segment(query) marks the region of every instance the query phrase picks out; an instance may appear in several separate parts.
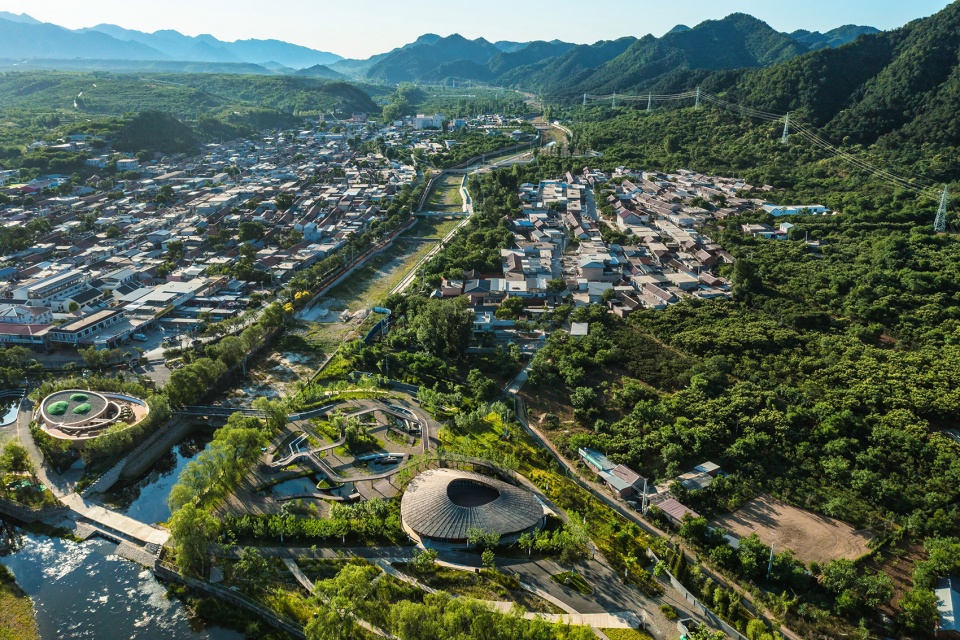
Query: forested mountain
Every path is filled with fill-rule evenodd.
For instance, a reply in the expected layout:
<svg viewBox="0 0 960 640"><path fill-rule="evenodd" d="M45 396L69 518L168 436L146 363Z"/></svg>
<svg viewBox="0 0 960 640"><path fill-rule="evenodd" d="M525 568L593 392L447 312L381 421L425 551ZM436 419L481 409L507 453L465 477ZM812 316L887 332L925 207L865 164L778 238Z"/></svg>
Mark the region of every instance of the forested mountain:
<svg viewBox="0 0 960 640"><path fill-rule="evenodd" d="M542 61L559 57L577 46L572 44L558 41L545 42L541 41L527 43L524 47L512 52L504 52L495 56L488 61L487 66L493 75L500 76L516 68L528 65L534 65Z"/></svg>
<svg viewBox="0 0 960 640"><path fill-rule="evenodd" d="M823 33L800 30L794 31L790 35L793 39L807 46L810 50L814 50L826 47L837 47L852 41L861 35L879 33L878 29L869 26L845 25Z"/></svg>
<svg viewBox="0 0 960 640"><path fill-rule="evenodd" d="M546 59L534 64L515 69L503 75L500 80L503 84L538 89L562 85L567 83L576 84L583 81L599 66L619 56L638 40L632 37L625 37L611 41L602 41L589 45L578 45L559 57Z"/></svg>
<svg viewBox="0 0 960 640"><path fill-rule="evenodd" d="M776 31L760 20L744 14L733 14L723 19L707 21L691 29L672 31L659 39L649 36L637 41L620 55L596 68L581 82L573 83L560 78L538 88L550 94L573 96L582 93L630 92L647 86L667 74L682 69L700 69L711 70L766 66L796 57L806 51L806 47L787 35Z"/></svg>
<svg viewBox="0 0 960 640"><path fill-rule="evenodd" d="M420 36L415 41L396 48L388 52L374 55L366 59L342 59L332 64L328 65L332 70L357 79L365 78L368 71L376 64L392 55L404 50L424 45L433 45L443 38L436 34L429 33Z"/></svg>
<svg viewBox="0 0 960 640"><path fill-rule="evenodd" d="M842 47L817 50L766 69L727 71L706 74L689 70L684 70L643 88L659 92L681 91L699 86L706 91L723 95L727 100L774 112L799 111L797 116L821 129L836 142L871 144L879 140L884 148L895 149L900 153L916 152L925 144L960 146L960 114L956 109L960 96L960 3L954 3L929 18L918 20L896 30L865 35ZM940 163L953 163L946 158L940 158Z"/></svg>
<svg viewBox="0 0 960 640"><path fill-rule="evenodd" d="M713 70L768 66L800 55L812 49L838 46L877 29L849 25L824 33L803 31L787 34L778 32L762 21L744 14L733 14L723 19L706 21L692 28L680 24L660 38L648 35L639 40L632 36L586 45L575 45L559 41L522 43L511 42L492 44L482 39L469 41L456 34L445 38L429 34L406 46L364 61L343 60L330 67L353 78L381 82L475 82L538 90L548 94L571 97L579 93L597 93L634 90L645 87L685 70Z"/></svg>
<svg viewBox="0 0 960 640"><path fill-rule="evenodd" d="M435 77L434 70L446 63L464 61L484 66L492 57L502 52L497 47L484 39L469 40L458 34L454 34L431 43L425 43L395 51L377 62L367 71L366 78L393 84Z"/></svg>
<svg viewBox="0 0 960 640"><path fill-rule="evenodd" d="M252 39L226 43L209 34L189 37L171 29L150 33L104 24L74 31L34 20L31 16L0 12L0 58L28 62L36 68L55 69L120 70L119 60L130 70L148 70L160 60L171 64L248 65L243 72L265 74L293 73L297 69L313 69L305 74L334 78L342 76L380 83L423 82L428 83L469 82L501 85L571 96L579 92L628 91L644 87L689 68L710 70L765 66L817 48L835 47L876 29L847 25L825 33L801 31L783 35L750 15L734 14L722 20L711 20L692 28L680 24L661 38L646 36L639 40L633 36L586 45L575 45L557 40L528 42L469 40L456 33L445 38L430 32L403 46L362 60L347 60L338 55L280 41ZM329 68L334 74L317 68L318 64ZM210 70L230 72L226 66ZM185 71L204 71L199 66Z"/></svg>

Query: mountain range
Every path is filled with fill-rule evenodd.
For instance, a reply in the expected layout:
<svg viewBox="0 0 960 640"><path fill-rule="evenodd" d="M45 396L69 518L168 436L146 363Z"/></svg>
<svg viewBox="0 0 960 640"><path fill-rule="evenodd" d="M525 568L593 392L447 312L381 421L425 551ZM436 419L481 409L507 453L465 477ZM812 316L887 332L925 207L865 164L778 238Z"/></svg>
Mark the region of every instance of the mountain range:
<svg viewBox="0 0 960 640"><path fill-rule="evenodd" d="M799 31L789 34L778 32L764 22L746 14L733 14L723 19L706 21L692 28L680 25L660 38L649 35L639 39L628 37L586 45L576 45L555 40L550 42L537 41L505 49L483 39L469 40L457 34L448 37L424 36L416 42L364 61L344 60L331 64L330 68L356 80L391 83L410 82L438 83L459 82L482 83L541 91L555 96L568 97L583 93L639 90L678 70L693 69L713 70L768 66L823 47L836 47L878 30L871 27L848 25L824 33Z"/></svg>
<svg viewBox="0 0 960 640"><path fill-rule="evenodd" d="M689 72L677 75L674 82L663 87L669 91L684 90L700 84L706 91L724 94L726 99L765 110L784 112L803 108L816 125L833 139L853 143L871 144L882 139L889 149L918 149L923 145L960 146L960 113L956 108L960 94L960 3L954 2L933 16L911 22L901 28L865 36L846 46L820 49L769 68L716 72L702 78ZM960 176L960 165L955 152L935 156L927 170Z"/></svg>
<svg viewBox="0 0 960 640"><path fill-rule="evenodd" d="M171 30L163 30L152 33L131 30L106 23L85 29L71 30L53 24L40 22L27 15L0 12L0 58L15 59L39 59L76 58L131 61L162 61L224 63L250 63L264 66L269 71L271 65L293 70L318 65L325 65L343 59L338 55L276 40L240 40L233 42L225 42L206 34L193 37Z"/></svg>
<svg viewBox="0 0 960 640"><path fill-rule="evenodd" d="M582 93L642 90L684 71L763 67L796 57L811 50L837 47L878 30L849 24L824 33L799 30L789 34L778 32L760 20L744 14L734 14L723 19L706 21L692 28L680 24L659 39L651 35L577 45L557 40L528 42L471 40L457 34L444 37L429 33L408 44L364 60L345 59L338 55L276 40L241 40L227 43L210 35L188 36L169 29L150 33L104 24L74 31L27 16L0 11L0 59L12 60L21 68L92 69L127 71L208 71L271 75L282 74L377 83L465 83L497 85L534 90L567 98ZM4 69L19 68L0 63Z"/></svg>

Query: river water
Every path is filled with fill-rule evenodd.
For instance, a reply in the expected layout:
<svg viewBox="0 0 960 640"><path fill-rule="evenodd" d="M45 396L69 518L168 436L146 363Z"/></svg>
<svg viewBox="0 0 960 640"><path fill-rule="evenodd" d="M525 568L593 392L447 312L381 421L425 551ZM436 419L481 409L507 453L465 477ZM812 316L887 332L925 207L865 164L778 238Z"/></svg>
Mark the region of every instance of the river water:
<svg viewBox="0 0 960 640"><path fill-rule="evenodd" d="M188 618L186 607L177 599L167 599L164 588L148 570L114 555L117 544L96 538L78 544L66 540L27 533L8 527L14 540L13 551L0 560L12 570L21 586L33 600L42 640L78 639L103 640L128 639L153 640L240 640L244 634L216 627L204 629ZM129 486L119 489L109 497L119 511L143 522L151 524L166 521L170 515L167 498L183 467L201 451L210 440L210 434L198 433L186 438L161 457L148 473Z"/></svg>
<svg viewBox="0 0 960 640"><path fill-rule="evenodd" d="M165 589L150 572L115 555L116 544L95 538L82 543L21 532L14 550L0 560L12 570L24 591L33 599L40 636L44 640L79 639L104 640L241 640L244 634L216 627L202 629L189 619L186 608L179 600L166 598Z"/></svg>
<svg viewBox="0 0 960 640"><path fill-rule="evenodd" d="M150 524L165 522L171 515L167 502L171 489L176 482L183 468L205 448L212 438L212 434L198 432L187 437L176 445L156 462L149 472L133 483L119 489L115 488L103 499L115 510L139 521Z"/></svg>

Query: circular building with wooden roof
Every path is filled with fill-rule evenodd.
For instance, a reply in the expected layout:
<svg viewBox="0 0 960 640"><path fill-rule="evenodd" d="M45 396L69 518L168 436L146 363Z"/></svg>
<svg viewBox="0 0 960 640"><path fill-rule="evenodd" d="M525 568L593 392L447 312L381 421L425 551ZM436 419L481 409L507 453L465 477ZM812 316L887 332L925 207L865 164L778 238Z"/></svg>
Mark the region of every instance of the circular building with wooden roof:
<svg viewBox="0 0 960 640"><path fill-rule="evenodd" d="M424 472L413 479L404 494L401 503L401 516L403 525L408 534L423 542L461 544L466 543L470 529L480 529L487 533L500 534L500 544L511 544L524 533L541 528L545 522L544 508L538 499L530 492L494 478L474 473L450 469L435 469Z"/></svg>

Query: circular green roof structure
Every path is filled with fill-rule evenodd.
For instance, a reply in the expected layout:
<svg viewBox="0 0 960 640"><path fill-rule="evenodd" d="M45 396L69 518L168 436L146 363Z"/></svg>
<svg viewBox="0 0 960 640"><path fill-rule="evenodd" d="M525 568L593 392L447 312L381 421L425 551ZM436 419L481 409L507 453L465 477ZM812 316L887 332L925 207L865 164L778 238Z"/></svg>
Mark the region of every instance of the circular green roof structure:
<svg viewBox="0 0 960 640"><path fill-rule="evenodd" d="M470 529L480 529L485 532L499 534L503 545L512 542L521 534L541 527L545 520L543 506L532 493L494 478L474 473L450 469L436 469L422 473L412 480L401 500L401 516L405 528L422 540L446 543L465 543Z"/></svg>
<svg viewBox="0 0 960 640"><path fill-rule="evenodd" d="M55 392L43 399L40 403L38 418L48 435L56 439L69 441L73 448L82 448L85 442L100 436L113 426L123 424L128 426L138 423L148 415L149 408L144 400L119 393L72 389Z"/></svg>

